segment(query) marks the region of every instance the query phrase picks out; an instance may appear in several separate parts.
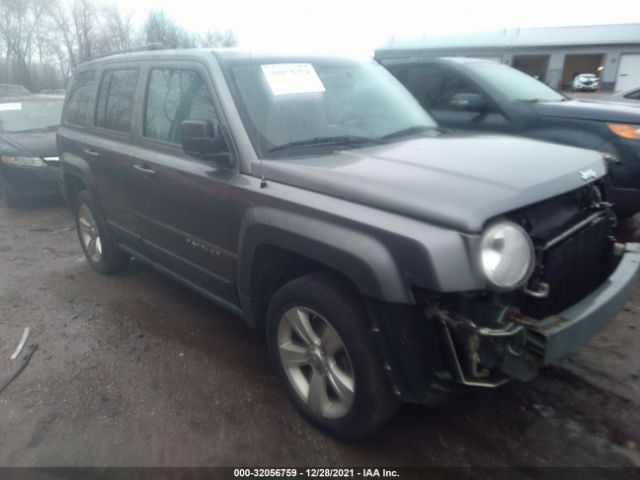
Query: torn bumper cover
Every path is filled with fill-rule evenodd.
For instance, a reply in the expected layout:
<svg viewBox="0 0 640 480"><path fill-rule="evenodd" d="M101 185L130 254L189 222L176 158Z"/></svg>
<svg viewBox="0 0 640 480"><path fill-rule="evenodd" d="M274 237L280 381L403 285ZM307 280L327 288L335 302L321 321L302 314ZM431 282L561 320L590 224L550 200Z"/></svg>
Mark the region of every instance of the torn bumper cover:
<svg viewBox="0 0 640 480"><path fill-rule="evenodd" d="M538 351L540 362L545 365L564 357L574 351L605 327L623 308L625 304L633 294L640 266L640 244L626 244L626 251L616 269L606 281L596 290L583 300L557 315L549 317L537 322L533 325L529 325L527 338L532 348Z"/></svg>
<svg viewBox="0 0 640 480"><path fill-rule="evenodd" d="M539 368L570 354L604 328L622 309L634 292L640 266L640 244L631 243L625 245L624 253L614 271L597 289L577 303L558 314L542 319L533 319L507 307L485 307L482 319L463 314L440 314L441 323L449 348L450 363L460 383L476 386L495 387L512 378L526 381L534 378Z"/></svg>

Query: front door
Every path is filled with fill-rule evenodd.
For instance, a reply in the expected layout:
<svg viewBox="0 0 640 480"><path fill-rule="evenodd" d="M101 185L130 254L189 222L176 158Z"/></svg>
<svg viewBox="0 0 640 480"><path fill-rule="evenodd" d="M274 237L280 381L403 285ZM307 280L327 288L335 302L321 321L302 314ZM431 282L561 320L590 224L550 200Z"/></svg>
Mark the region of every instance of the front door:
<svg viewBox="0 0 640 480"><path fill-rule="evenodd" d="M235 258L230 231L230 202L233 196L231 182L236 176L236 170L218 164L213 161L202 160L185 154L181 148L180 126L183 120L210 120L217 126L221 121L207 70L198 64L182 63L149 65L146 83L147 87L140 131L140 152L133 170L141 189L148 195L148 209L142 219L146 250L150 252L154 260L182 279L232 305L238 304L234 286Z"/></svg>

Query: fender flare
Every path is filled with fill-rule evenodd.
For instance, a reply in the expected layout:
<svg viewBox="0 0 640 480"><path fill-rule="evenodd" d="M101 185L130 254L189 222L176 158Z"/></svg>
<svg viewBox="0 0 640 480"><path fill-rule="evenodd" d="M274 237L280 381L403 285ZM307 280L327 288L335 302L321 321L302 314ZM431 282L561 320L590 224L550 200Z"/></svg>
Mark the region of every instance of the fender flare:
<svg viewBox="0 0 640 480"><path fill-rule="evenodd" d="M64 193L66 198L68 185L67 184L67 177L70 176L80 180L86 187L88 191L97 203L98 207L102 209L99 199L98 188L92 173L90 165L82 158L76 155L69 153L65 153L61 163L61 180ZM69 205L73 208L74 199L67 199Z"/></svg>
<svg viewBox="0 0 640 480"><path fill-rule="evenodd" d="M250 294L253 262L258 247L266 245L277 247L309 258L339 272L349 279L363 295L389 302L400 303L414 303L411 293L405 286L398 268L389 250L378 240L372 236L348 226L331 223L327 221L269 207L254 207L248 211L243 220L239 239L237 277L237 284L240 295Z"/></svg>

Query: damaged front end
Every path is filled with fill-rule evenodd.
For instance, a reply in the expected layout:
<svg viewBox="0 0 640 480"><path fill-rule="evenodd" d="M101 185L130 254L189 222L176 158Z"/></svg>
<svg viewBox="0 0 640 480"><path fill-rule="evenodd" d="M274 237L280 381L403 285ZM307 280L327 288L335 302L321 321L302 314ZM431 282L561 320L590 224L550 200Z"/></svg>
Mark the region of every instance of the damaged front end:
<svg viewBox="0 0 640 480"><path fill-rule="evenodd" d="M512 292L481 292L457 296L428 304L425 314L439 325L449 370L457 382L466 385L490 387L498 386L510 379L529 380L535 376L538 369L571 353L597 333L621 310L633 293L640 264L640 250L637 244L617 244L612 234L616 221L607 204L602 201L595 187L591 186L511 214L509 218L526 229L535 246L535 269L526 284Z"/></svg>
<svg viewBox="0 0 640 480"><path fill-rule="evenodd" d="M580 189L505 215L501 219L518 225L531 238L533 263L526 279L519 287L510 290L486 288L482 290L453 293L441 293L414 288L415 306L368 301L369 313L373 323L371 332L384 360L384 369L396 395L406 401L433 405L444 400L461 386L496 387L512 379L526 381L534 378L540 368L571 353L604 328L618 313L633 294L640 265L640 245L617 243L613 235L617 221L608 204L603 202L595 183Z"/></svg>

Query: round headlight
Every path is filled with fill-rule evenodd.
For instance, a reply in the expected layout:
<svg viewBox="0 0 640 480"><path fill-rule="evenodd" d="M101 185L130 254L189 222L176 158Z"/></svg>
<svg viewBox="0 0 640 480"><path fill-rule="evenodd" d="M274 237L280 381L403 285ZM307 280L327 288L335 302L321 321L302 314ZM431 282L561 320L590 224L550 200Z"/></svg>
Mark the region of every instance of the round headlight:
<svg viewBox="0 0 640 480"><path fill-rule="evenodd" d="M489 227L482 236L481 245L481 265L484 273L490 284L500 289L514 289L522 285L527 281L533 270L535 261L533 245L529 236L520 226L512 222L502 221Z"/></svg>

